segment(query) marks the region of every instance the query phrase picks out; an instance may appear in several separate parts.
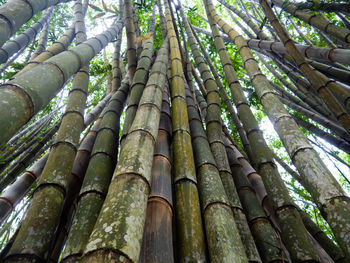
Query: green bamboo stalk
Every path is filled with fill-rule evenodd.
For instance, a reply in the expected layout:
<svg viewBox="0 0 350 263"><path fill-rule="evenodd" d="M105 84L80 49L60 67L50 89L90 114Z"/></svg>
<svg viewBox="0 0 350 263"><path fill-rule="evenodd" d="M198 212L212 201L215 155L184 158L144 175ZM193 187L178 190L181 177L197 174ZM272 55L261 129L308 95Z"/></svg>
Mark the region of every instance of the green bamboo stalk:
<svg viewBox="0 0 350 263"><path fill-rule="evenodd" d="M27 257L34 261L38 259L44 260L48 258L48 251L54 239L54 233L58 224L63 203L67 188L68 179L72 168L78 145L81 132L84 126L84 120L83 113L88 90L89 74L89 70L88 63L83 63L74 78L72 88L69 94L65 112L51 151L37 187L33 195L33 199L27 214L14 243L9 252L8 256L11 262L17 262ZM75 4L74 9L77 44L83 45L83 43L86 39L84 17L81 0L77 0ZM42 226L40 229L35 227L39 221ZM31 253L23 252L27 249L31 249Z"/></svg>
<svg viewBox="0 0 350 263"><path fill-rule="evenodd" d="M102 34L88 40L76 47L74 47L51 58L27 71L14 79L3 85L0 91L0 101L1 99L0 109L2 113L0 119L0 128L2 132L0 136L0 146L4 145L9 138L39 110L50 101L50 100L66 81L84 65L85 65L114 37L119 33L123 23L119 22L118 24L113 26ZM38 78L37 75L45 75L45 78Z"/></svg>
<svg viewBox="0 0 350 263"><path fill-rule="evenodd" d="M231 208L230 203L221 180L219 172L202 124L200 116L197 110L189 88L186 86L186 98L188 110L188 115L190 122L190 127L197 173L199 191L202 207L202 212L206 231L206 235L208 243L208 248L211 262L247 262L247 259Z"/></svg>
<svg viewBox="0 0 350 263"><path fill-rule="evenodd" d="M175 195L175 204L177 235L178 245L177 249L178 259L181 262L190 262L194 261L207 262L206 245L203 230L199 200L195 167L188 119L182 61L179 45L174 26L169 5L166 0L164 2L168 38L170 42L171 68L171 87L172 109L173 139L174 175Z"/></svg>
<svg viewBox="0 0 350 263"><path fill-rule="evenodd" d="M45 26L44 26L42 31L40 35L40 37L37 46L29 60L31 60L33 59L42 53L46 48L49 34L50 20L49 20Z"/></svg>
<svg viewBox="0 0 350 263"><path fill-rule="evenodd" d="M42 16L39 20L30 27L20 34L13 39L10 40L3 45L0 49L0 64L2 64L6 62L11 56L17 53L20 49L29 45L29 43L33 41L38 33L39 33L44 26L49 22L53 12L54 8L55 7L50 7Z"/></svg>
<svg viewBox="0 0 350 263"><path fill-rule="evenodd" d="M255 163L259 166L263 176L264 182L271 197L270 197L282 230L282 237L291 255L293 260L298 260L302 261L313 260L318 261L318 257L314 249L300 218L296 210L284 184L273 163L272 158L259 130L255 119L251 112L247 104L248 111L244 113L240 109L246 100L241 91L234 90L232 85L231 91L236 103L238 110L243 122L243 114L247 118L244 124L252 149L258 149ZM247 71L255 88L259 87L258 82L265 86L269 86L267 79L259 72L256 78L255 74L259 69L255 60L249 58L250 52L245 43L243 37L238 34L234 29L229 27L217 14L211 2L208 6L208 17L213 19L213 24L218 23L226 33L230 32L232 39L234 39L244 62ZM224 47L223 41L220 37L215 37L216 42L221 41L222 44L217 47L222 60L226 77L230 85L234 84L237 80L231 77L236 75L232 68L231 60L228 56L224 57L224 53L222 47ZM214 36L218 36L219 30L213 31ZM260 90L257 90L259 96L261 96ZM292 221L295 225L290 225ZM236 89L241 87L237 85ZM270 105L275 105L275 102ZM297 243L295 240L299 240Z"/></svg>
<svg viewBox="0 0 350 263"><path fill-rule="evenodd" d="M286 260L285 255L283 255L283 250L277 233L269 220L266 216L265 212L258 199L252 186L247 177L244 173L243 168L237 158L243 156L239 153L238 149L226 141L225 145L229 160L233 176L241 202L246 213L249 224L263 262L273 262Z"/></svg>
<svg viewBox="0 0 350 263"><path fill-rule="evenodd" d="M133 122L138 106L143 91L148 79L148 72L150 68L153 53L154 41L155 19L155 10L153 9L150 25L149 31L150 37L145 40L144 47L142 52L139 58L138 64L135 72L133 80L131 82L130 90L130 94L127 101L127 107L123 127L121 141L121 145L123 145L124 140L127 135L130 128Z"/></svg>
<svg viewBox="0 0 350 263"><path fill-rule="evenodd" d="M226 192L239 231L248 261L255 262L261 262L261 260L253 239L247 222L235 187L222 138L221 117L221 108L219 92L217 85L203 59L195 42L194 37L183 12L183 18L188 37L189 42L196 64L200 71L207 93L206 99L208 104L206 122L208 139L217 165L219 170L220 176Z"/></svg>
<svg viewBox="0 0 350 263"><path fill-rule="evenodd" d="M145 226L139 261L140 263L167 262L174 263L172 219L173 221L173 201L172 180L171 171L172 167L171 160L170 144L172 127L171 122L171 112L169 103L168 84L166 80L163 96L162 108L158 133L154 154L151 176L151 188L147 206Z"/></svg>
<svg viewBox="0 0 350 263"><path fill-rule="evenodd" d="M115 45L115 49L112 62L112 72L113 76L112 81L112 92L115 92L121 84L122 72L121 74L120 63L120 52L122 40L122 34L119 34L117 37L116 43Z"/></svg>
<svg viewBox="0 0 350 263"><path fill-rule="evenodd" d="M129 81L127 77L122 83L121 87L114 93L105 109L102 113L102 119L98 130L88 166L86 172L78 198L77 208L62 256L62 262L75 262L81 257L86 246L90 235L94 226L106 195L116 161L119 137L119 126L120 118L125 102L129 88Z"/></svg>
<svg viewBox="0 0 350 263"><path fill-rule="evenodd" d="M293 3L282 0L271 0L272 3L278 6L283 10L295 17L307 23L336 38L346 43L350 43L350 30L343 28L332 23L327 19L323 16L319 15L313 15L307 12L299 10L297 8Z"/></svg>
<svg viewBox="0 0 350 263"><path fill-rule="evenodd" d="M18 0L11 0L3 4L0 8L0 13L1 17L0 22L0 47L14 34L18 31L21 26L29 20L36 14L40 11L55 5L59 3L68 2L68 0L64 0L62 1L58 0L42 1L37 1L25 2Z"/></svg>
<svg viewBox="0 0 350 263"><path fill-rule="evenodd" d="M339 140L345 140L344 143L344 150L346 151L350 150L349 149L347 145L347 142L350 142L350 137L348 133L341 127L336 123L319 115L300 106L295 104L292 102L288 100L283 98L279 98L282 103L295 110L316 122L317 122L334 133L342 139Z"/></svg>
<svg viewBox="0 0 350 263"><path fill-rule="evenodd" d="M302 137L302 140L298 139L292 142L289 137L282 138L282 141L289 142L295 145L290 147L285 144L290 155L305 182L305 187L310 193L314 201L320 210L323 216L329 223L337 240L344 252L346 256L350 257L350 224L346 223L350 221L350 199L342 188L328 170L307 140ZM331 85L335 85L335 82L326 82L326 77L322 78L321 74L315 74L311 68L304 60L300 54L296 49L293 42L279 22L266 0L262 0L261 4L266 15L284 43L290 55L294 58L297 65L308 78L310 82L321 96L326 100L327 104L336 115L338 121L349 133L350 129L350 117L338 103L333 103L328 96L332 96L328 88ZM277 123L275 125L277 129L281 125ZM272 96L263 96L267 98ZM273 122L277 122L276 118ZM297 146L298 140L300 144ZM324 175L320 178L320 174Z"/></svg>
<svg viewBox="0 0 350 263"><path fill-rule="evenodd" d="M226 8L230 10L241 18L254 32L257 36L257 38L265 40L269 40L269 37L254 23L250 17L245 14L240 10L227 3L225 0L218 0L219 3L223 4Z"/></svg>
<svg viewBox="0 0 350 263"><path fill-rule="evenodd" d="M125 0L124 2L125 22L127 41L127 53L128 67L130 86L132 85L137 65L137 58L136 41L136 37L134 20L134 16L132 2L131 0Z"/></svg>
<svg viewBox="0 0 350 263"><path fill-rule="evenodd" d="M33 183L39 178L48 158L48 153L41 158L28 170L20 177L16 180L17 181L13 184L1 194L0 199L0 212L1 210L0 219L0 223L3 223L4 221L17 204L28 192Z"/></svg>
<svg viewBox="0 0 350 263"><path fill-rule="evenodd" d="M96 223L85 250L85 255L82 259L82 262L104 262L108 261L121 262L138 262L146 213L147 198L150 190L150 179L154 148L159 125L161 103L168 58L168 41L165 40L159 52L156 60L152 68L151 74L144 91L132 126L126 139L123 147L120 152L119 159L104 203Z"/></svg>
<svg viewBox="0 0 350 263"><path fill-rule="evenodd" d="M301 119L294 115L292 115L293 119L295 120L298 125L304 128L319 137L323 139L329 143L333 145L339 149L349 154L350 154L350 147L349 143L330 134L324 131L312 124L308 122Z"/></svg>
<svg viewBox="0 0 350 263"><path fill-rule="evenodd" d="M242 142L245 151L249 157L249 160L253 161L252 155L254 154L252 154L249 142L243 127L237 115L230 99L227 93L225 88L222 83L219 75L211 61L206 51L197 34L192 30L192 32L196 39L209 67L215 78L215 80L220 91L220 94L227 107L231 117L232 123L236 128L238 132Z"/></svg>
<svg viewBox="0 0 350 263"><path fill-rule="evenodd" d="M7 173L0 181L0 192L2 192L9 184L13 183L20 174L33 160L37 154L54 135L57 131L58 130L61 123L61 121L59 121L48 130L43 137L43 138L38 141L36 141L34 145L30 148L26 155L9 171Z"/></svg>

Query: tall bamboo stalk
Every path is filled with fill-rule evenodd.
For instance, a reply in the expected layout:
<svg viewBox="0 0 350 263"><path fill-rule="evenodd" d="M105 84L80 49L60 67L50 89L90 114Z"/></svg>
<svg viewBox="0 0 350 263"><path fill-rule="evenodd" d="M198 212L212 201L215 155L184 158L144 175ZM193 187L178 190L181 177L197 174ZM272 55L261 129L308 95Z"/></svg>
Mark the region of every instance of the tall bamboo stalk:
<svg viewBox="0 0 350 263"><path fill-rule="evenodd" d="M233 97L236 97L236 104L239 110L240 117L245 114L249 119L250 123L245 123L248 137L251 143L252 149L260 149L256 157L257 159L255 163L260 167L264 182L268 189L269 194L282 230L282 237L291 255L293 260L298 260L302 261L313 260L318 261L318 258L314 250L310 240L299 216L293 204L291 199L287 193L287 190L273 163L271 154L270 156L268 150L263 142L262 136L258 129L258 126L254 117L248 115L252 114L250 110L244 113L240 111L241 105L244 105L245 98L241 91L236 92L240 87L236 85L236 91L233 87L237 81L233 77L235 74L230 59L225 51L223 40L218 36L219 32L216 28L215 32L212 25L212 30L216 42L221 43L216 47L219 51L227 80L230 84ZM245 67L259 96L262 96L261 92L258 88L262 86L269 87L269 83L263 74L260 73L257 63L252 57L248 48L243 38L232 28L227 25L217 14L212 3L207 0L207 13L212 24L218 23L227 34L234 40L243 59ZM270 94L274 94L271 92L264 92L263 95ZM292 228L291 222L296 222ZM264 100L262 103L266 109ZM275 106L277 102L270 104ZM297 238L298 242L295 241Z"/></svg>
<svg viewBox="0 0 350 263"><path fill-rule="evenodd" d="M20 49L29 45L29 43L33 41L36 36L47 23L49 22L53 12L54 8L55 7L50 7L37 22L20 34L13 39L10 40L0 48L0 64L2 64L6 62L11 56L17 53Z"/></svg>
<svg viewBox="0 0 350 263"><path fill-rule="evenodd" d="M95 142L92 150L90 159L78 198L77 207L72 224L62 256L63 262L76 262L82 255L94 226L106 195L116 162L119 138L120 117L122 112L129 89L128 78L126 78L118 90L114 93L105 109L102 113L102 119L98 129Z"/></svg>
<svg viewBox="0 0 350 263"><path fill-rule="evenodd" d="M206 120L207 132L209 143L219 170L220 176L224 186L225 191L230 202L230 205L234 215L235 221L237 225L248 260L254 262L260 262L261 260L254 242L245 217L243 211L232 177L231 172L222 138L221 119L221 109L219 91L215 81L211 75L209 69L206 65L197 47L191 30L188 23L183 14L185 26L188 36L189 43L196 63L201 73L207 93L206 99L208 104L207 109L207 115Z"/></svg>
<svg viewBox="0 0 350 263"><path fill-rule="evenodd" d="M337 240L342 248L346 256L350 257L350 222L350 200L345 192L330 173L319 157L306 140L301 143L300 138L291 143L295 145L287 149L292 159L299 171L305 183L305 187L310 193L321 212L323 216L329 223ZM284 43L290 55L294 58L297 65L308 78L310 82L321 96L325 99L330 108L336 115L338 121L349 133L350 129L350 116L340 107L339 103L333 103L328 96L332 96L327 87L335 82L327 82L323 79L320 80L320 74L316 74L304 60L300 54L296 49L293 42L286 31L281 25L266 0L262 0L261 4L267 17ZM290 138L285 137L282 141L290 140ZM277 122L276 127L280 126ZM320 178L319 174L324 175ZM299 139L299 145L296 144Z"/></svg>
<svg viewBox="0 0 350 263"><path fill-rule="evenodd" d="M133 124L126 139L123 147L120 152L119 159L111 183L109 187L107 196L88 242L82 262L104 262L108 261L121 262L138 262L146 213L147 198L150 190L150 180L153 157L154 147L158 131L163 90L168 59L168 41L165 40L159 52L156 60L152 68L151 74L140 101L138 110L135 117Z"/></svg>
<svg viewBox="0 0 350 263"><path fill-rule="evenodd" d="M127 41L127 50L128 68L130 85L132 85L133 80L137 65L137 61L136 42L136 37L134 21L134 14L133 10L132 1L130 0L125 0L124 2L125 22Z"/></svg>
<svg viewBox="0 0 350 263"><path fill-rule="evenodd" d="M145 226L139 262L141 263L166 262L174 263L173 238L173 195L171 170L172 168L170 147L172 126L171 123L171 112L169 102L168 84L166 80L163 96L162 108L158 133L154 154L151 177L151 188L147 206Z"/></svg>
<svg viewBox="0 0 350 263"><path fill-rule="evenodd" d="M153 52L154 41L155 19L155 11L153 8L152 17L150 23L149 32L150 36L146 39L144 43L144 47L140 56L133 80L131 82L130 90L130 94L127 101L127 107L123 127L121 141L122 146L125 138L126 137L135 117L135 116L141 96L148 79L148 72L150 68Z"/></svg>
<svg viewBox="0 0 350 263"><path fill-rule="evenodd" d="M62 1L58 0L46 1L35 1L26 3L18 0L10 0L1 6L0 9L1 18L0 23L0 47L15 33L19 30L19 28L36 14L42 10L63 2L68 2L68 0L64 0Z"/></svg>
<svg viewBox="0 0 350 263"><path fill-rule="evenodd" d="M57 55L37 66L32 68L14 79L3 85L0 91L1 105L0 103L1 116L0 127L3 132L0 137L0 146L4 145L9 138L39 110L50 101L50 100L66 81L84 65L85 65L110 41L117 35L122 27L123 22L119 22L103 33L82 43L78 46ZM45 78L37 78L38 75L45 75Z"/></svg>
<svg viewBox="0 0 350 263"><path fill-rule="evenodd" d="M247 260L240 236L235 221L231 208L229 200L225 192L215 160L214 156L211 151L210 146L205 133L200 116L197 110L189 88L187 86L186 91L186 98L190 123L192 141L197 172L199 193L201 198L202 210L206 232L209 253L211 262L247 262Z"/></svg>
<svg viewBox="0 0 350 263"><path fill-rule="evenodd" d="M207 262L206 249L206 245L203 230L197 185L196 173L192 148L187 109L182 61L179 45L174 27L170 9L167 0L164 3L167 28L167 32L170 44L171 72L171 89L173 136L174 183L175 187L175 204L176 220L178 247L177 246L178 260L181 262L189 262L196 261Z"/></svg>

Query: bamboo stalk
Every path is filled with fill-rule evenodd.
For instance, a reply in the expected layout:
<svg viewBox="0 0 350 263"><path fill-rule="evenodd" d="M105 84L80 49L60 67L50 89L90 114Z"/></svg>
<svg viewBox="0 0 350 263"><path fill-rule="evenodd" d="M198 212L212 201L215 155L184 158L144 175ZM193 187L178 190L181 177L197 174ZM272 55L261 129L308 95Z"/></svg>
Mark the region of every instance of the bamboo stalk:
<svg viewBox="0 0 350 263"><path fill-rule="evenodd" d="M150 37L145 40L143 50L139 58L138 64L136 70L134 74L134 78L131 82L130 89L130 94L127 101L127 105L123 127L121 141L122 147L125 137L126 137L135 117L135 116L141 96L148 79L148 72L151 66L151 62L153 53L154 41L155 19L155 10L153 10L150 25L149 31Z"/></svg>
<svg viewBox="0 0 350 263"><path fill-rule="evenodd" d="M187 31L189 43L196 63L201 73L207 91L207 95L206 99L208 104L206 121L207 127L207 132L209 143L219 170L220 176L223 183L226 194L227 194L242 241L243 246L245 250L248 261L255 262L260 262L261 260L254 242L247 222L235 187L227 157L225 147L222 140L221 115L221 111L219 91L215 81L211 75L209 69L206 65L197 47L191 30L187 21L183 14L183 18Z"/></svg>
<svg viewBox="0 0 350 263"><path fill-rule="evenodd" d="M14 34L19 30L21 26L34 16L37 13L45 9L55 5L59 3L67 2L70 0L65 0L61 1L59 0L45 1L39 2L41 1L36 1L25 3L21 1L17 0L10 0L1 6L0 9L1 18L0 23L0 47Z"/></svg>
<svg viewBox="0 0 350 263"><path fill-rule="evenodd" d="M268 150L265 145L260 142L262 139L261 133L257 132L252 128L245 127L253 149L260 149L261 153L260 152L255 163L260 167L263 174L264 184L267 186L273 206L282 230L282 237L290 253L293 260L305 261L312 260L318 261L318 257L307 234L306 230L303 225L300 217L299 217L285 186L276 169L272 164L272 156L268 154ZM282 110L274 107L282 105L276 98L273 92L269 90L269 83L265 76L261 73L258 65L251 54L242 36L221 19L216 12L211 2L208 6L208 14L215 22L219 24L222 29L234 40L238 48L240 54L244 62L244 65L256 90L269 117L274 116L279 117ZM233 81L232 76L233 67L225 66L231 64L230 58L226 58L222 63L226 69L226 77L231 85ZM257 126L256 120L252 116L251 125ZM291 125L287 122L282 122L290 130ZM235 103L242 106L242 98ZM277 132L281 130L283 126L279 127L275 125ZM219 54L222 54L222 50L218 46ZM218 36L218 32L213 32L214 36ZM295 130L300 132L295 123ZM271 172L275 173L272 180L271 176ZM231 74L227 71L231 68ZM221 38L216 37L215 41ZM295 223L291 227L291 222ZM266 96L270 99L265 100ZM283 139L281 132L279 134ZM282 139L283 143L287 141ZM232 93L237 91L231 90ZM300 138L299 134L296 138ZM264 153L264 156L259 156ZM288 147L291 145L285 145ZM298 242L295 241L297 238Z"/></svg>
<svg viewBox="0 0 350 263"><path fill-rule="evenodd" d="M144 91L133 124L122 148L120 152L119 159L104 203L96 223L85 250L85 255L82 259L82 262L104 262L112 260L116 262L134 262L138 261L140 251L142 235L146 213L147 198L150 190L150 179L154 148L159 125L161 103L168 58L168 41L165 40L159 52L156 60L152 68L151 74Z"/></svg>
<svg viewBox="0 0 350 263"><path fill-rule="evenodd" d="M127 52L128 68L130 85L132 85L133 80L137 65L136 38L134 19L134 15L133 11L132 2L131 0L125 0L124 2L125 22L127 41Z"/></svg>
<svg viewBox="0 0 350 263"><path fill-rule="evenodd" d="M91 155L85 175L83 180L78 199L76 211L73 219L72 224L62 256L63 262L75 262L81 257L86 246L90 235L94 226L106 195L111 178L113 174L113 169L116 163L119 137L119 126L120 118L125 102L129 88L127 77L122 83L121 87L114 93L105 109L102 113L102 118L92 150Z"/></svg>
<svg viewBox="0 0 350 263"><path fill-rule="evenodd" d="M29 43L33 41L38 33L39 33L44 26L49 22L53 12L54 8L55 7L50 7L42 16L39 20L30 27L20 34L13 39L10 40L0 48L0 64L2 64L6 62L11 56L17 53L20 49L29 45Z"/></svg>
<svg viewBox="0 0 350 263"><path fill-rule="evenodd" d="M298 8L294 4L283 0L272 0L272 3L278 6L283 10L287 12L293 16L315 27L328 34L333 36L338 39L347 43L350 43L350 30L338 26L332 23L324 17L320 15L313 15L307 12L296 9Z"/></svg>
<svg viewBox="0 0 350 263"><path fill-rule="evenodd" d="M298 146L291 148L288 151L292 159L299 171L305 183L306 188L310 193L321 212L323 216L329 223L337 240L342 248L346 256L350 256L350 224L344 226L345 222L350 222L350 199L328 170L314 150L308 150L312 148L306 140ZM279 22L266 0L261 0L261 4L266 15L284 43L286 47L298 66L307 77L315 89L327 103L330 108L335 114L339 123L349 132L350 130L350 116L344 110L331 93L329 87L335 85L335 82L330 81L326 82L326 79L322 78L321 74L315 74L296 49L293 42L290 38L288 34ZM322 178L319 177L319 174L323 174ZM297 140L293 144L296 146ZM306 170L305 163L308 167ZM311 162L314 165L310 166Z"/></svg>
<svg viewBox="0 0 350 263"><path fill-rule="evenodd" d="M172 219L173 221L173 196L171 171L172 167L171 160L170 144L172 127L171 122L171 112L169 102L168 85L166 81L163 95L162 108L158 133L154 154L151 177L151 189L147 206L145 226L139 261L140 263L151 262L167 262L174 263Z"/></svg>
<svg viewBox="0 0 350 263"><path fill-rule="evenodd" d="M1 115L0 128L2 131L0 138L0 146L4 145L9 138L38 111L45 105L46 105L57 91L62 88L63 83L66 81L84 65L85 65L114 37L119 33L123 23L119 22L118 24L113 26L102 34L88 40L78 46L57 55L37 66L32 68L14 79L3 85L0 91L1 104L0 105ZM47 76L45 78L37 78L38 74ZM17 116L14 118L11 116Z"/></svg>

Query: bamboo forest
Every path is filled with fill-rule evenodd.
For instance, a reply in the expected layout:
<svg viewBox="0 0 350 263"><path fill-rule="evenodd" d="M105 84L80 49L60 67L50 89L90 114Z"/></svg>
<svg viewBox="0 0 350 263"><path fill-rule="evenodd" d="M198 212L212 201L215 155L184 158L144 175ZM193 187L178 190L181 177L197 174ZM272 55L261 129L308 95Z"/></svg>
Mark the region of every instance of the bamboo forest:
<svg viewBox="0 0 350 263"><path fill-rule="evenodd" d="M0 0L0 262L72 262L169 263L177 262L254 263L350 263L350 2L346 0L67 0Z"/></svg>

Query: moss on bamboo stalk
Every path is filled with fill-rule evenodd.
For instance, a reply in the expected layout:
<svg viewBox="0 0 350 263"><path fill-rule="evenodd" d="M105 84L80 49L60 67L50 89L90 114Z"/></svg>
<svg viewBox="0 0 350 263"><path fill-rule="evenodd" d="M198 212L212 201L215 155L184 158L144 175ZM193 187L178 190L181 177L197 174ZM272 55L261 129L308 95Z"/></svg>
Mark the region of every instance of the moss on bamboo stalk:
<svg viewBox="0 0 350 263"><path fill-rule="evenodd" d="M0 97L1 101L0 108L2 113L0 129L4 131L1 135L0 140L0 145L4 145L9 138L38 111L49 102L52 97L60 90L65 82L84 65L86 65L114 36L118 34L123 23L119 22L118 24L113 26L102 34L88 40L76 47L72 48L53 57L39 65L27 71L14 79L3 85L0 91ZM45 78L37 78L38 75L45 75Z"/></svg>
<svg viewBox="0 0 350 263"><path fill-rule="evenodd" d="M231 173L224 145L222 141L221 116L221 110L219 92L215 81L211 75L209 69L206 65L197 47L192 33L187 20L184 20L185 26L189 39L190 46L194 56L197 65L201 73L207 93L207 104L208 102L206 119L207 129L207 134L211 149L214 155L215 160L219 170L221 179L230 202L231 207L245 250L248 260L254 262L260 262L261 260L251 234L239 200Z"/></svg>
<svg viewBox="0 0 350 263"><path fill-rule="evenodd" d="M102 113L102 118L93 148L82 186L79 194L77 208L68 237L63 254L63 262L74 262L82 255L94 226L106 195L115 164L117 153L119 137L119 124L120 118L127 95L129 87L128 82L128 78L126 78L119 89L114 93L105 109Z"/></svg>
<svg viewBox="0 0 350 263"><path fill-rule="evenodd" d="M164 41L163 45L152 68L151 74L140 101L138 110L131 128L120 153L118 162L104 203L88 243L85 249L85 255L81 262L105 262L104 259L108 257L116 262L134 262L138 261L140 250L146 212L147 199L150 189L150 179L154 148L159 125L161 103L168 58L168 41Z"/></svg>
<svg viewBox="0 0 350 263"><path fill-rule="evenodd" d="M260 168L262 172L265 185L268 185L268 190L273 201L274 208L278 216L282 231L282 237L291 253L294 260L319 260L314 250L300 219L297 212L292 205L292 201L288 194L287 190L275 167L272 164L272 156L266 153L267 149L260 132L256 121L249 108L246 103L247 111L243 112L240 108L244 107L242 102L246 100L239 85L236 85L236 89L233 88L237 82L237 78L232 66L230 59L227 54L222 38L218 37L220 32L212 26L212 29L222 62L227 80L230 84L231 90L241 118L244 123L247 134L253 149L257 149L256 156L256 163ZM226 33L230 32L230 34L235 35L234 39L238 47L247 71L250 75L258 69L258 67L254 59L249 59L249 49L243 43L244 39L223 21L217 14L211 1L205 1L208 3L207 8L207 13L212 24L218 23ZM299 219L299 223L293 228L291 228L291 222ZM258 73L259 81L264 79L264 75ZM254 86L257 85L257 78L254 77L253 82ZM300 242L294 242L297 237Z"/></svg>
<svg viewBox="0 0 350 263"><path fill-rule="evenodd" d="M135 117L139 102L141 97L148 78L148 73L151 65L151 61L153 53L154 39L155 17L155 12L153 9L152 17L149 30L150 37L146 39L144 43L144 47L138 61L138 63L133 79L131 80L130 93L127 103L128 105L126 110L124 123L122 133L121 144L123 144L124 139L126 137Z"/></svg>
<svg viewBox="0 0 350 263"><path fill-rule="evenodd" d="M178 260L185 262L198 261L207 262L206 246L201 216L196 176L190 133L188 120L182 61L178 40L176 35L168 2L164 0L165 12L165 16L167 27L167 32L170 43L171 67L171 86L173 137L174 178L176 203L175 207L176 217L176 224L178 231Z"/></svg>
<svg viewBox="0 0 350 263"><path fill-rule="evenodd" d="M173 238L173 198L171 169L172 167L171 161L170 144L172 127L171 126L171 114L169 101L168 85L166 81L163 94L162 109L157 139L155 147L152 169L151 182L151 188L147 206L145 226L139 262L141 263L165 262L174 263Z"/></svg>

